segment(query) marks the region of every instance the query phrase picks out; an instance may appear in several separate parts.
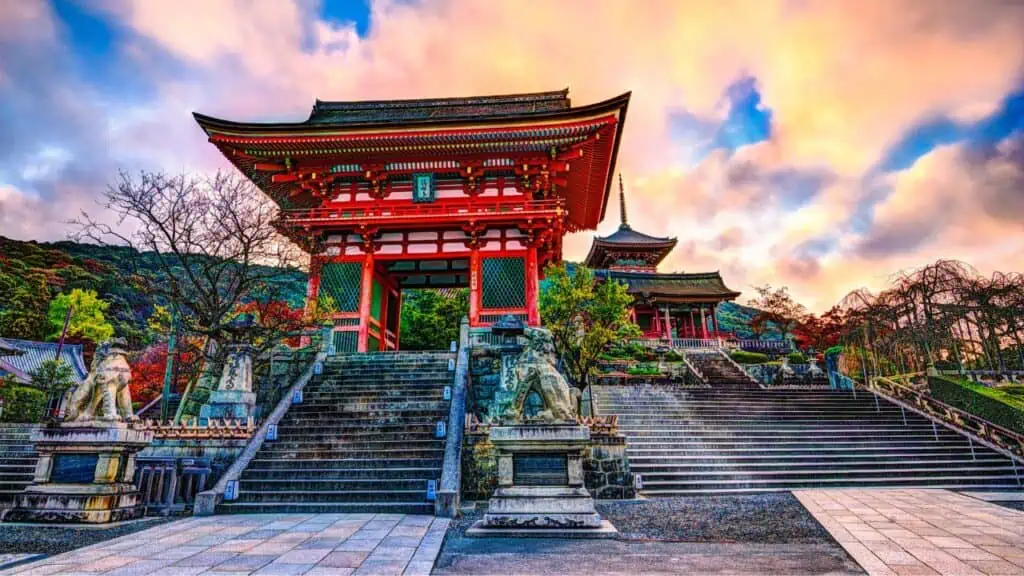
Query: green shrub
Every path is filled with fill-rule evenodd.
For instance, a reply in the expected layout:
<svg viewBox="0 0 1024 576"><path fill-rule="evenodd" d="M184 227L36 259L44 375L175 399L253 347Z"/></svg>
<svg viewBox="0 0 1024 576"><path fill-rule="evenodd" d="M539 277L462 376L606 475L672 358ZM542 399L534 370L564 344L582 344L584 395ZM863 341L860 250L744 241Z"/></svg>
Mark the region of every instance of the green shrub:
<svg viewBox="0 0 1024 576"><path fill-rule="evenodd" d="M3 412L0 421L22 423L40 423L45 415L47 401L46 393L35 388L8 381L0 384L0 396L3 400Z"/></svg>
<svg viewBox="0 0 1024 576"><path fill-rule="evenodd" d="M660 375L660 371L657 365L651 364L642 364L631 365L627 370L627 374L639 376Z"/></svg>
<svg viewBox="0 0 1024 576"><path fill-rule="evenodd" d="M982 385L968 382L961 382L941 377L929 377L929 388L932 396L936 399L1003 427L1024 434L1024 397L1018 396L1016 391L1007 393L1006 388L989 388ZM1015 386L1011 388L1024 388L1024 386Z"/></svg>
<svg viewBox="0 0 1024 576"><path fill-rule="evenodd" d="M737 350L731 354L731 358L736 362L740 364L762 364L768 362L769 359L767 355L763 353L749 352L741 350Z"/></svg>
<svg viewBox="0 0 1024 576"><path fill-rule="evenodd" d="M682 362L684 359L683 355L675 350L671 350L666 353L664 357L665 361L670 362Z"/></svg>
<svg viewBox="0 0 1024 576"><path fill-rule="evenodd" d="M788 354L787 357L791 364L806 364L808 361L806 356L800 352L796 351Z"/></svg>

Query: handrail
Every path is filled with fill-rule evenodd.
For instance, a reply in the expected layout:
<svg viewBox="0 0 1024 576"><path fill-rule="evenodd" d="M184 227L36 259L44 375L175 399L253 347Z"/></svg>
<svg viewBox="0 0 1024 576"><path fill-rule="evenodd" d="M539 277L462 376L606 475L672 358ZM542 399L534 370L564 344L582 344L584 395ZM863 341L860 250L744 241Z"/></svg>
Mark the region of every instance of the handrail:
<svg viewBox="0 0 1024 576"><path fill-rule="evenodd" d="M194 516L205 516L214 514L217 504L223 501L225 491L229 481L237 481L241 474L253 459L265 440L271 425L277 425L290 407L295 393L302 390L311 379L314 374L317 364L324 362L327 357L327 349L330 338L325 334L321 341L320 349L313 361L278 402L274 409L251 438L242 451L214 486L210 489L197 494L193 511Z"/></svg>
<svg viewBox="0 0 1024 576"><path fill-rule="evenodd" d="M854 385L864 388L873 393L959 433L964 434L981 443L1024 464L1024 434L1010 430L940 401L924 393L885 377L872 377L867 387L854 380Z"/></svg>
<svg viewBox="0 0 1024 576"><path fill-rule="evenodd" d="M469 353L470 347L468 318L464 317L460 325L458 350L448 420L444 458L441 481L435 497L435 517L458 518L460 508L461 474L461 455L465 415L467 382L469 374Z"/></svg>
<svg viewBox="0 0 1024 576"><path fill-rule="evenodd" d="M328 207L282 210L278 220L281 224L299 224L343 220L372 220L401 218L412 219L431 219L440 216L481 216L517 214L546 213L564 209L564 201L560 199L550 200L530 200L511 202L447 202L435 204L424 204L374 205L343 207Z"/></svg>
<svg viewBox="0 0 1024 576"><path fill-rule="evenodd" d="M138 416L142 414L162 399L164 393L160 392L162 393L157 394L155 398L148 403L137 411L135 412L135 416Z"/></svg>

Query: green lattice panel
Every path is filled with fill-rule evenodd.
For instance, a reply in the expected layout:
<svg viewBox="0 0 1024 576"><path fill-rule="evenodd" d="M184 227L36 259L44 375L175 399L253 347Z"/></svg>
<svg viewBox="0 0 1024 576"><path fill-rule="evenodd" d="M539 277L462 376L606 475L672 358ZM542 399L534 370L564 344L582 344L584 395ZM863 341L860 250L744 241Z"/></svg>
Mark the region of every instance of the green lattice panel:
<svg viewBox="0 0 1024 576"><path fill-rule="evenodd" d="M334 331L334 340L333 340L336 353L348 353L357 351L358 343L358 333L354 331Z"/></svg>
<svg viewBox="0 0 1024 576"><path fill-rule="evenodd" d="M318 296L319 303L323 306L326 295L333 299L335 310L339 312L358 312L359 308L361 273L361 265L357 263L329 263L322 266Z"/></svg>
<svg viewBox="0 0 1024 576"><path fill-rule="evenodd" d="M373 280L372 287L371 308L370 313L371 317L379 321L381 318L382 300L383 294L383 288L377 280Z"/></svg>
<svg viewBox="0 0 1024 576"><path fill-rule="evenodd" d="M507 257L503 258L483 258L482 265L481 305L483 309L506 308L517 308L524 307L526 303L525 288L525 259L520 257Z"/></svg>

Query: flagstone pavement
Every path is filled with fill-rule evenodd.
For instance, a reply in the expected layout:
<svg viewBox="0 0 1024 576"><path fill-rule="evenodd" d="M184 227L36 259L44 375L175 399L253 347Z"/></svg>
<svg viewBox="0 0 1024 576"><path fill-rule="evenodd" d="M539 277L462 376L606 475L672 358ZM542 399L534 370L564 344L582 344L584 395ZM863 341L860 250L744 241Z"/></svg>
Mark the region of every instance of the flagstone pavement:
<svg viewBox="0 0 1024 576"><path fill-rule="evenodd" d="M959 576L978 575L1024 575L1024 513L944 490L906 489L832 489L795 491L795 495L801 502L859 564L871 575L918 575L949 574Z"/></svg>
<svg viewBox="0 0 1024 576"><path fill-rule="evenodd" d="M261 514L257 515L231 515L183 519L11 569L2 574L34 575L106 574L111 575L164 575L185 576L199 574L225 576L231 574L282 575L344 575L348 574L403 575L429 574L443 541L450 520L425 516L391 514Z"/></svg>

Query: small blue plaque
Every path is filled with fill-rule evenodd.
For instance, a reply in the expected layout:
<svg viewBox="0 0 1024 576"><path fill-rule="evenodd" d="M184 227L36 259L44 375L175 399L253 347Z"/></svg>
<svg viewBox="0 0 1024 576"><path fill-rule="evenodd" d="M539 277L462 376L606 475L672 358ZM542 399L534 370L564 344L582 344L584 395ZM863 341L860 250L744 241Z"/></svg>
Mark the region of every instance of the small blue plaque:
<svg viewBox="0 0 1024 576"><path fill-rule="evenodd" d="M448 370L451 371L455 370L455 368L456 364L454 359L449 359L448 362Z"/></svg>
<svg viewBox="0 0 1024 576"><path fill-rule="evenodd" d="M303 394L302 389L297 389L299 390L295 390L292 396L292 404L302 404L303 400Z"/></svg>
<svg viewBox="0 0 1024 576"><path fill-rule="evenodd" d="M444 400L451 400L451 387L449 386L445 386L443 392L443 396Z"/></svg>
<svg viewBox="0 0 1024 576"><path fill-rule="evenodd" d="M268 441L276 441L278 438L278 424L269 424L266 439Z"/></svg>
<svg viewBox="0 0 1024 576"><path fill-rule="evenodd" d="M237 499L238 495L238 480L231 480L227 482L225 487L224 498L225 501L232 501Z"/></svg>
<svg viewBox="0 0 1024 576"><path fill-rule="evenodd" d="M95 474L98 461L98 454L56 454L54 458L50 479L54 483L92 483L95 478Z"/></svg>
<svg viewBox="0 0 1024 576"><path fill-rule="evenodd" d="M446 435L446 425L444 421L438 421L436 424L435 436L438 438L444 438Z"/></svg>
<svg viewBox="0 0 1024 576"><path fill-rule="evenodd" d="M434 175L431 173L415 173L412 175L413 181L413 202L420 203L429 203L434 202L435 198Z"/></svg>
<svg viewBox="0 0 1024 576"><path fill-rule="evenodd" d="M314 374L317 375L321 375L323 370L323 366L321 362L316 362L314 365Z"/></svg>
<svg viewBox="0 0 1024 576"><path fill-rule="evenodd" d="M427 482L426 497L427 501L436 501L436 488L437 480L428 480Z"/></svg>
<svg viewBox="0 0 1024 576"><path fill-rule="evenodd" d="M643 489L643 482L642 475L638 473L634 475L634 489L639 490Z"/></svg>

